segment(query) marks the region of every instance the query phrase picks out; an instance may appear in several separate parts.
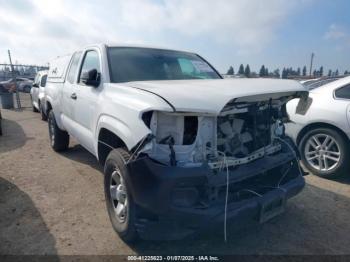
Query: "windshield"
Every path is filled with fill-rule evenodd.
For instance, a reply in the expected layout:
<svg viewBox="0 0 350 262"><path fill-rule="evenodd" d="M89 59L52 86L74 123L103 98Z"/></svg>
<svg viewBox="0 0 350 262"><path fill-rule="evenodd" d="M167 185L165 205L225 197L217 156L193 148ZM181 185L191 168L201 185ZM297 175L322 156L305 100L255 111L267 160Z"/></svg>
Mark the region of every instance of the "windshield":
<svg viewBox="0 0 350 262"><path fill-rule="evenodd" d="M326 79L304 83L304 86L308 88L310 90L317 88L334 81L340 79L338 78L329 78L331 79Z"/></svg>
<svg viewBox="0 0 350 262"><path fill-rule="evenodd" d="M173 80L196 79L218 79L222 77L205 61L195 54L184 52L157 49L126 47L112 47L108 49L108 56L110 68L111 82L117 83L135 81L160 80Z"/></svg>

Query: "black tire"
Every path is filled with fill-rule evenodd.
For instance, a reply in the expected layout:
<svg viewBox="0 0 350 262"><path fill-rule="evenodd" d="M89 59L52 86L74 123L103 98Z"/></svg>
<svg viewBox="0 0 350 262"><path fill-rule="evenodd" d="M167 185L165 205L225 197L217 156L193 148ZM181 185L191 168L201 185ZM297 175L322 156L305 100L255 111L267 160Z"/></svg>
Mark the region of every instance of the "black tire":
<svg viewBox="0 0 350 262"><path fill-rule="evenodd" d="M66 150L68 148L69 144L69 134L65 131L62 130L57 126L54 114L55 113L51 110L49 113L48 123L50 143L53 150L57 152Z"/></svg>
<svg viewBox="0 0 350 262"><path fill-rule="evenodd" d="M1 110L0 113L0 136L2 136L3 135L2 130L2 119Z"/></svg>
<svg viewBox="0 0 350 262"><path fill-rule="evenodd" d="M35 106L34 107L33 101L31 96L32 110L34 112L39 112Z"/></svg>
<svg viewBox="0 0 350 262"><path fill-rule="evenodd" d="M310 170L314 174L321 177L331 179L346 175L348 170L350 166L348 161L346 161L346 156L348 156L350 152L349 147L349 142L342 134L335 130L330 128L317 128L309 131L303 136L301 140L299 145L299 149L301 156L302 161L306 168ZM305 153L305 149L307 142L311 137L316 135L327 135L331 137L336 141L337 147L339 147L340 156L339 160L335 166L335 167L327 171L314 168L311 164L307 161Z"/></svg>
<svg viewBox="0 0 350 262"><path fill-rule="evenodd" d="M39 103L39 107L41 116L41 120L46 121L47 121L47 117L44 111L43 106L42 107L40 100Z"/></svg>
<svg viewBox="0 0 350 262"><path fill-rule="evenodd" d="M109 216L111 222L114 229L119 236L124 242L129 243L133 243L138 239L138 235L135 227L136 217L136 206L132 199L131 195L129 193L128 186L125 178L128 171L127 170L125 164L130 157L129 153L125 149L118 148L111 151L108 156L105 163L104 170L105 177L104 178L104 186L106 202L107 209ZM126 189L126 193L127 203L125 219L124 221L120 221L117 217L115 210L115 204L118 200L112 199L111 194L110 188L112 184L112 174L117 168L119 171L119 175L123 178L125 185Z"/></svg>

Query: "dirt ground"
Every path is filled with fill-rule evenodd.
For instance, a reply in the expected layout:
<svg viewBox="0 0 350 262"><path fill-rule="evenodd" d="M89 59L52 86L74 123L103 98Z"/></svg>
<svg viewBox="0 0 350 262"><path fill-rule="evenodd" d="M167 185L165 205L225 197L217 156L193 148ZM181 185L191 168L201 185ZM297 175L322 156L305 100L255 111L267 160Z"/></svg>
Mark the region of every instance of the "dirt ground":
<svg viewBox="0 0 350 262"><path fill-rule="evenodd" d="M301 254L350 254L350 178L333 181L323 179L310 175L306 177L307 185L303 192L288 202L287 211L282 215L263 225L250 225L229 231L227 244L223 239L223 228L210 232L205 232L194 238L180 241L162 242L142 242L131 247L123 243L114 232L109 222L104 200L102 170L95 158L72 140L68 152L59 154L52 151L49 144L47 123L40 120L40 114L31 112L29 107L22 111L10 110L2 110L4 135L0 139L0 254L50 254L69 255L73 254L86 255L143 254L214 254L218 255L241 254L286 254L290 255Z"/></svg>

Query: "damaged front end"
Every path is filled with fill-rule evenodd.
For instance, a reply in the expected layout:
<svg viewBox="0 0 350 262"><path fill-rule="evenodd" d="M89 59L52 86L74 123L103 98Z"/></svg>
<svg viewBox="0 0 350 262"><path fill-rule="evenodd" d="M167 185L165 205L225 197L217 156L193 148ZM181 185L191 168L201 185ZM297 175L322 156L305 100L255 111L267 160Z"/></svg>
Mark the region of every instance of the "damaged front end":
<svg viewBox="0 0 350 262"><path fill-rule="evenodd" d="M296 95L274 97L249 97L242 99L234 99L227 103L218 115L199 113L175 112L174 113L154 111L144 113L142 118L151 132L135 149L134 156L128 164L130 192L136 204L141 207L138 216L137 228L142 238L159 239L155 232L160 232L163 239L165 234L170 239L181 238L203 227L228 219L244 219L248 217L264 222L284 211L285 200L295 195L304 187L304 182L293 145L284 134L284 122L289 121L285 111L285 103ZM224 215L225 205L228 211Z"/></svg>

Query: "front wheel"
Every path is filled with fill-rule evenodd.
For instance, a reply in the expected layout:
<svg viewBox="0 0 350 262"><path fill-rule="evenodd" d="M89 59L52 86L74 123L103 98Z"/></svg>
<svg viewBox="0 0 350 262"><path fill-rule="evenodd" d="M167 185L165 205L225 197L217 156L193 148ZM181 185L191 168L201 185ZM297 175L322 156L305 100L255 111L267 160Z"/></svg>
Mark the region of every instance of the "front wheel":
<svg viewBox="0 0 350 262"><path fill-rule="evenodd" d="M328 128L318 128L309 131L301 140L299 147L303 164L314 174L326 178L335 178L346 174L349 169L349 163L345 160L349 153L349 148L348 141L338 131Z"/></svg>
<svg viewBox="0 0 350 262"><path fill-rule="evenodd" d="M61 130L57 125L54 114L53 110L52 109L49 113L48 123L49 131L50 142L51 146L54 150L55 151L63 151L67 149L69 145L69 134L65 131Z"/></svg>
<svg viewBox="0 0 350 262"><path fill-rule="evenodd" d="M107 209L112 226L122 240L128 243L133 242L138 238L135 226L136 218L135 219L136 206L131 196L128 191L128 186L125 178L127 173L126 163L130 156L126 150L118 148L120 149L115 149L110 152L105 163L104 171L105 175L104 180L104 186Z"/></svg>

